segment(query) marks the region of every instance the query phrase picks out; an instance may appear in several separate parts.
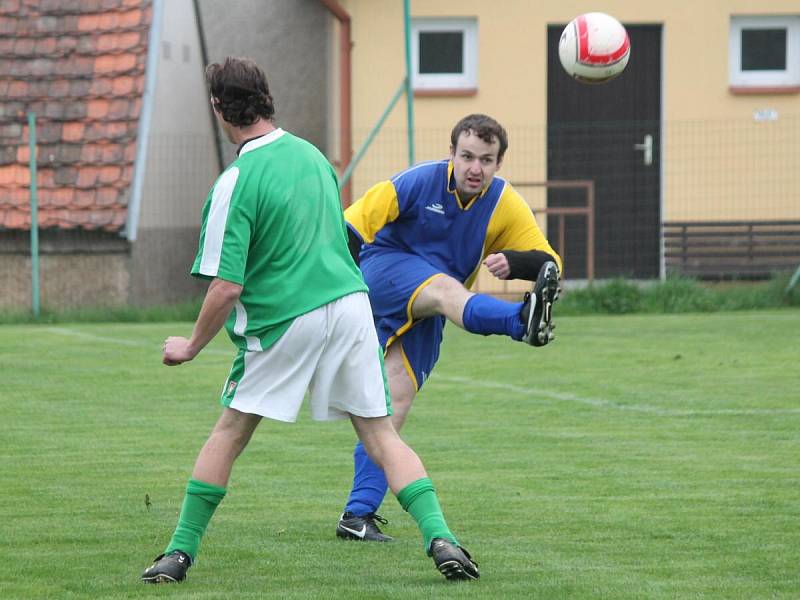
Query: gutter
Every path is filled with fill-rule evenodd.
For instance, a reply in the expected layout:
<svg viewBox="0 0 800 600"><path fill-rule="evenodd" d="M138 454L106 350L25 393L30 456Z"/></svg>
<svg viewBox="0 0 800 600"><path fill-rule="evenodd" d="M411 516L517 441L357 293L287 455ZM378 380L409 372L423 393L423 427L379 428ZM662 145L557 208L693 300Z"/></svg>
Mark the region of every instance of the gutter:
<svg viewBox="0 0 800 600"><path fill-rule="evenodd" d="M341 129L339 154L340 158L340 175L344 172L351 160L353 153L352 145L351 116L351 50L352 46L351 35L351 18L337 0L320 0L321 4L340 22L339 48L340 94L340 107L339 124ZM349 181L341 190L342 206L347 207L352 203L352 189Z"/></svg>

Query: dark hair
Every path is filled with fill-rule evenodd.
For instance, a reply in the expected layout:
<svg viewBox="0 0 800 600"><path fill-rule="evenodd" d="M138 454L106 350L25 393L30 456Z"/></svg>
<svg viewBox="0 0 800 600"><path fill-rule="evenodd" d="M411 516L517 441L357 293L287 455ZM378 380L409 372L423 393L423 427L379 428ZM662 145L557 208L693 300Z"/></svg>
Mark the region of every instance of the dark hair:
<svg viewBox="0 0 800 600"><path fill-rule="evenodd" d="M494 119L484 114L471 114L462 119L456 124L451 133L451 145L455 151L460 134L464 132L473 133L487 143L492 144L496 138L499 142L498 163L502 158L508 146L507 134L504 128Z"/></svg>
<svg viewBox="0 0 800 600"><path fill-rule="evenodd" d="M275 112L273 99L270 94L266 77L262 69L250 58L227 57L223 65L216 63L208 65L205 70L206 78L215 108L220 112L224 120L238 127L251 125L260 117L271 120Z"/></svg>

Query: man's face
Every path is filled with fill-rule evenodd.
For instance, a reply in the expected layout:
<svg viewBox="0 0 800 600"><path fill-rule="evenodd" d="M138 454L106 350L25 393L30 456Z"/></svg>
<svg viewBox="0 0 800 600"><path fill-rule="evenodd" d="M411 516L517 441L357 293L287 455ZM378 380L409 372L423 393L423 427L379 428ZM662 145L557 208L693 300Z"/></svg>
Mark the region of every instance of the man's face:
<svg viewBox="0 0 800 600"><path fill-rule="evenodd" d="M457 190L462 201L470 199L480 193L492 180L500 165L498 158L500 143L497 138L493 138L492 143L487 143L471 131L460 133L455 148L451 147L451 157L453 164L453 171Z"/></svg>

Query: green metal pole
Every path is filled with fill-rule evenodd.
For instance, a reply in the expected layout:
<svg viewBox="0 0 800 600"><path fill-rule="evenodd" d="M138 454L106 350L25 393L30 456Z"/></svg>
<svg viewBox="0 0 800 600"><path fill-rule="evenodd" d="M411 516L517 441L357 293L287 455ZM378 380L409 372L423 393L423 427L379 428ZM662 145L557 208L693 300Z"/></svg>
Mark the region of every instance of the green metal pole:
<svg viewBox="0 0 800 600"><path fill-rule="evenodd" d="M784 292L787 297L792 290L797 284L800 279L800 266L799 264L796 270L790 280Z"/></svg>
<svg viewBox="0 0 800 600"><path fill-rule="evenodd" d="M30 182L30 209L31 219L30 230L31 252L31 274L32 308L34 317L38 319L40 315L40 293L38 225L37 183L36 136L36 117L34 112L28 112L29 138L29 160Z"/></svg>
<svg viewBox="0 0 800 600"><path fill-rule="evenodd" d="M410 14L410 0L404 0L405 47L406 73L405 86L406 90L407 112L407 126L408 146L409 166L413 165L415 161L414 120L413 91L411 77L412 70L411 65L411 37Z"/></svg>
<svg viewBox="0 0 800 600"><path fill-rule="evenodd" d="M365 153L382 126L384 122L403 93L406 87L405 81L403 81L398 88L384 111L362 145L356 153L340 179L339 185L340 190L345 186L352 175L355 168Z"/></svg>

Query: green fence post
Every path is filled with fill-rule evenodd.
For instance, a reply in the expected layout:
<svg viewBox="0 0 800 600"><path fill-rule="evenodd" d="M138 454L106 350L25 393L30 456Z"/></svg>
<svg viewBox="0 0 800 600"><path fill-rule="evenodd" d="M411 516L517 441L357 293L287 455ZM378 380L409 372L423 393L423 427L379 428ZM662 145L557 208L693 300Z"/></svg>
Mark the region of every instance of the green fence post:
<svg viewBox="0 0 800 600"><path fill-rule="evenodd" d="M800 264L792 276L784 292L785 295L788 296L792 290L797 284L800 279Z"/></svg>
<svg viewBox="0 0 800 600"><path fill-rule="evenodd" d="M398 88L384 111L362 145L356 153L340 179L338 188L342 189L348 182L355 168L377 135L386 119L397 102L403 94L405 87L405 81L403 81Z"/></svg>
<svg viewBox="0 0 800 600"><path fill-rule="evenodd" d="M405 50L406 74L405 86L406 92L407 120L408 153L409 161L409 166L413 165L415 161L414 119L414 103L413 96L411 54L411 36L410 13L410 0L404 0Z"/></svg>
<svg viewBox="0 0 800 600"><path fill-rule="evenodd" d="M30 181L30 209L31 219L30 230L31 252L31 277L32 309L34 318L38 319L40 315L39 249L38 238L38 215L37 192L36 127L36 117L34 112L28 112L29 138L29 159Z"/></svg>

